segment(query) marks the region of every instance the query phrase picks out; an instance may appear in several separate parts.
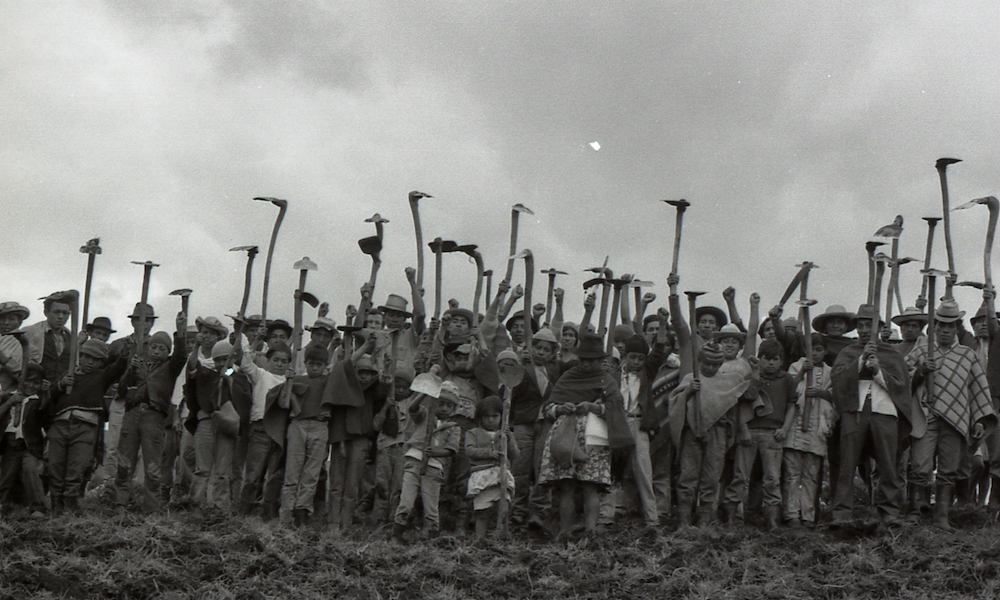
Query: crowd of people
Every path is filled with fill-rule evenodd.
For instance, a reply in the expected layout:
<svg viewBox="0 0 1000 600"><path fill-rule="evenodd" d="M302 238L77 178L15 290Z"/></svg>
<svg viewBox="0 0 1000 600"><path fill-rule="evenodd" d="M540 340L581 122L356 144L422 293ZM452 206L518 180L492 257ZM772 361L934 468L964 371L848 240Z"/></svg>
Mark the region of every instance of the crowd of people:
<svg viewBox="0 0 1000 600"><path fill-rule="evenodd" d="M890 528L926 522L950 531L949 512L957 501L1000 510L1000 450L995 403L1000 394L1000 338L991 289L964 328L965 311L946 296L930 317L923 307L907 309L884 324L875 305L830 306L806 323L775 306L761 316L759 295L749 296L749 321L743 324L732 287L723 292L727 310L704 304L685 316L675 273L668 276L669 302L647 315L657 298L648 293L607 312L596 311L596 293L587 296L579 322L565 320L562 290L554 290L551 306L539 304L512 313L524 290L501 281L484 314L475 314L455 301L430 322L414 269L407 269L409 298L392 293L376 308L369 283L362 287L359 306L339 328L323 308L309 327L242 315L229 324L214 316L176 315L173 332L157 330L155 307L139 301L130 316L132 333L117 339L110 318L96 317L77 336L66 325L79 300L77 292L56 292L45 299L43 320L23 328L30 311L16 301L0 302L0 505L8 516L18 503L36 520L94 509L97 503L148 513L186 510L196 517L235 514L336 529L382 525L395 540L437 536L443 530L485 538L501 505L509 504L513 531L536 530L563 539L580 531L597 536L617 519L637 518L655 531L738 524L758 510L765 528L848 527L855 522L856 475L868 485L882 525Z"/></svg>

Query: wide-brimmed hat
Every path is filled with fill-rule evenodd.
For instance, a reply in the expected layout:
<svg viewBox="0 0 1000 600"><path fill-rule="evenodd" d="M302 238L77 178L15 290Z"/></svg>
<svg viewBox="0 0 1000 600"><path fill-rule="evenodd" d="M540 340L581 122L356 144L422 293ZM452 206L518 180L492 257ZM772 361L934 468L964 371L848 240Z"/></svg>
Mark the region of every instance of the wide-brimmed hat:
<svg viewBox="0 0 1000 600"><path fill-rule="evenodd" d="M580 336L578 345L574 352L577 357L583 359L606 358L607 354L604 349L603 338L595 334L588 333L584 333Z"/></svg>
<svg viewBox="0 0 1000 600"><path fill-rule="evenodd" d="M107 317L95 317L90 324L85 325L85 329L88 333L93 329L102 329L106 330L112 334L117 332L113 329L111 320Z"/></svg>
<svg viewBox="0 0 1000 600"><path fill-rule="evenodd" d="M199 330L204 329L208 329L220 334L222 338L228 337L229 331L227 327L221 323L219 319L210 315L209 317L196 317L196 324Z"/></svg>
<svg viewBox="0 0 1000 600"><path fill-rule="evenodd" d="M890 320L895 324L901 326L904 322L913 321L917 321L924 325L928 323L929 318L928 314L924 313L915 307L908 307L900 314L894 317Z"/></svg>
<svg viewBox="0 0 1000 600"><path fill-rule="evenodd" d="M86 355L102 360L106 359L109 354L109 350L107 344L94 338L90 338L81 345L79 352Z"/></svg>
<svg viewBox="0 0 1000 600"><path fill-rule="evenodd" d="M855 329L858 315L849 311L842 305L831 305L821 314L815 317L812 322L812 329L821 333L825 333L827 321L833 318L843 318L847 323L847 328L845 333Z"/></svg>
<svg viewBox="0 0 1000 600"><path fill-rule="evenodd" d="M293 332L293 328L286 320L280 319L275 319L273 320L268 320L267 325L267 333L269 336L271 332L275 330L282 330L286 332L290 337Z"/></svg>
<svg viewBox="0 0 1000 600"><path fill-rule="evenodd" d="M378 307L378 310L383 312L387 311L394 311L402 313L407 317L412 317L412 313L407 310L408 301L401 296L394 294L389 294L384 305Z"/></svg>
<svg viewBox="0 0 1000 600"><path fill-rule="evenodd" d="M250 326L256 328L260 326L262 321L262 316L259 314L254 314L244 318L244 323Z"/></svg>
<svg viewBox="0 0 1000 600"><path fill-rule="evenodd" d="M155 311L153 306L147 303L137 302L134 307L132 313L127 318L151 318L156 319Z"/></svg>
<svg viewBox="0 0 1000 600"><path fill-rule="evenodd" d="M726 338L735 338L742 343L746 341L746 333L739 330L737 326L733 324L724 325L721 330L713 333L713 340L717 342Z"/></svg>
<svg viewBox="0 0 1000 600"><path fill-rule="evenodd" d="M30 311L27 307L20 305L18 302L11 301L0 303L0 317L9 314L19 314L22 321L26 319L30 316Z"/></svg>
<svg viewBox="0 0 1000 600"><path fill-rule="evenodd" d="M336 323L332 320L325 317L318 317L312 326L306 326L305 328L308 332L317 329L324 329L329 331L332 333L336 331Z"/></svg>
<svg viewBox="0 0 1000 600"><path fill-rule="evenodd" d="M978 320L985 318L987 314L987 310L985 306L981 306L975 315L975 316L970 319L970 323L973 323ZM1000 318L1000 312L996 312L997 318Z"/></svg>
<svg viewBox="0 0 1000 600"><path fill-rule="evenodd" d="M519 310L510 316L506 321L505 326L509 333L514 322L518 319L523 319L524 315L524 310ZM531 331L534 333L538 331L538 325L537 321L532 317L529 321L531 325Z"/></svg>
<svg viewBox="0 0 1000 600"><path fill-rule="evenodd" d="M453 308L445 311L444 314L450 317L460 317L466 320L470 328L478 324L471 310L460 308Z"/></svg>
<svg viewBox="0 0 1000 600"><path fill-rule="evenodd" d="M696 318L694 322L698 323L703 315L709 314L715 317L717 325L720 329L728 323L728 319L725 313L719 308L712 306L700 306L695 309L695 314Z"/></svg>
<svg viewBox="0 0 1000 600"><path fill-rule="evenodd" d="M855 327L858 321L863 320L873 321L878 313L876 306L872 304L860 304L855 317ZM879 322L880 327L884 327L885 323L880 317Z"/></svg>
<svg viewBox="0 0 1000 600"><path fill-rule="evenodd" d="M935 321L946 323L950 323L959 321L964 317L965 312L959 310L959 305L954 300L949 299L942 301L935 311Z"/></svg>

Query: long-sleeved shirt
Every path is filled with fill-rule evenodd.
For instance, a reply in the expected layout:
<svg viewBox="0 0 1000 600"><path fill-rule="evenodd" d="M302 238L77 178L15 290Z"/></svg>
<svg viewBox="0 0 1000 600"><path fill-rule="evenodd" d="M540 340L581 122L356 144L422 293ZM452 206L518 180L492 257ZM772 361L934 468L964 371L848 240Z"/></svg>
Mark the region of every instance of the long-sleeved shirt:
<svg viewBox="0 0 1000 600"><path fill-rule="evenodd" d="M240 368L250 381L252 386L252 402L250 412L250 423L255 422L264 418L267 394L273 388L284 383L286 379L285 375L274 374L260 367L254 362L251 352L244 351L241 359ZM243 336L243 348L249 348L249 343L247 338Z"/></svg>

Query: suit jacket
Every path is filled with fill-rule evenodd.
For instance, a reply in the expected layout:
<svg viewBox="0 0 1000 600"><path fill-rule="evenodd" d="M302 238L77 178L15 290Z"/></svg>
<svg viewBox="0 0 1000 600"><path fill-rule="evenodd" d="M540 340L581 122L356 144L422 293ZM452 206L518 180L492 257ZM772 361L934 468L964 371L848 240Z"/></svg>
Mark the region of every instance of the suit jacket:
<svg viewBox="0 0 1000 600"><path fill-rule="evenodd" d="M512 425L529 424L534 422L538 419L540 408L548 398L557 381L573 365L566 363L558 363L558 361L550 361L544 367L548 375L549 382L545 394L541 393L536 370L534 365L526 365L525 370L525 375L521 382L512 389L510 423Z"/></svg>

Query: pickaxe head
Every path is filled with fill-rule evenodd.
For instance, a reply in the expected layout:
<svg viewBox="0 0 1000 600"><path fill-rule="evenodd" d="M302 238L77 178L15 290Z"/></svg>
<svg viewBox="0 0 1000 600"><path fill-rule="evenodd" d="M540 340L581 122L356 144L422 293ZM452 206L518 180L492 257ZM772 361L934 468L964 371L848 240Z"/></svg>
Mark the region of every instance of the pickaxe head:
<svg viewBox="0 0 1000 600"><path fill-rule="evenodd" d="M630 287L637 287L641 288L654 287L655 283L651 281L646 281L635 279L633 279L629 284Z"/></svg>
<svg viewBox="0 0 1000 600"><path fill-rule="evenodd" d="M810 307L814 305L819 301L811 299L810 299L806 299L804 300L800 300L795 303L798 305L804 307Z"/></svg>
<svg viewBox="0 0 1000 600"><path fill-rule="evenodd" d="M682 212L692 204L684 199L677 200L664 200L662 201L675 207Z"/></svg>
<svg viewBox="0 0 1000 600"><path fill-rule="evenodd" d="M926 221L931 226L933 226L937 224L937 222L941 221L943 219L940 217L923 217L922 219Z"/></svg>
<svg viewBox="0 0 1000 600"><path fill-rule="evenodd" d="M901 235L903 228L903 219L902 215L897 215L892 223L882 227L877 230L874 235L875 237L884 238L897 238Z"/></svg>
<svg viewBox="0 0 1000 600"><path fill-rule="evenodd" d="M818 265L814 264L813 262L807 261L803 261L802 263L794 265L798 268L809 268L807 269L819 268Z"/></svg>
<svg viewBox="0 0 1000 600"><path fill-rule="evenodd" d="M441 243L441 252L445 253L449 253L459 251L460 247L456 241L450 240L443 240Z"/></svg>
<svg viewBox="0 0 1000 600"><path fill-rule="evenodd" d="M600 278L595 278L584 282L583 286L584 290L587 290L594 286L599 285L608 281L607 279L599 277Z"/></svg>
<svg viewBox="0 0 1000 600"><path fill-rule="evenodd" d="M145 267L157 267L161 265L148 261L143 262L141 261L131 261L132 264L141 265Z"/></svg>
<svg viewBox="0 0 1000 600"><path fill-rule="evenodd" d="M508 260L515 260L525 258L525 259L529 258L533 258L532 250L528 249L523 249L516 254L508 257Z"/></svg>
<svg viewBox="0 0 1000 600"><path fill-rule="evenodd" d="M293 266L294 270L300 271L307 270L315 271L318 270L317 264L311 261L309 257L303 257L302 259L296 262Z"/></svg>
<svg viewBox="0 0 1000 600"><path fill-rule="evenodd" d="M956 285L961 286L974 288L978 290L983 290L987 287L984 283L972 281L964 281L956 283Z"/></svg>
<svg viewBox="0 0 1000 600"><path fill-rule="evenodd" d="M561 275L567 275L568 273L558 270L554 268L546 269L539 271L543 274L552 276Z"/></svg>
<svg viewBox="0 0 1000 600"><path fill-rule="evenodd" d="M372 217L365 219L365 222L374 223L388 223L390 220L381 217L379 213L375 213Z"/></svg>
<svg viewBox="0 0 1000 600"><path fill-rule="evenodd" d="M995 196L988 196L986 197L978 198L967 202L952 209L952 211L967 209L977 205L986 205L995 211L1000 204L1000 202Z"/></svg>
<svg viewBox="0 0 1000 600"><path fill-rule="evenodd" d="M944 271L939 269L935 269L931 268L932 269L921 270L921 274L926 275L929 277L946 277L950 274L948 271Z"/></svg>
<svg viewBox="0 0 1000 600"><path fill-rule="evenodd" d="M527 207L519 203L512 205L512 212L519 212L534 215L533 211Z"/></svg>
<svg viewBox="0 0 1000 600"><path fill-rule="evenodd" d="M899 266L920 260L919 259L912 257L901 257L896 260L895 263L898 267Z"/></svg>
<svg viewBox="0 0 1000 600"><path fill-rule="evenodd" d="M476 256L478 246L475 244L467 244L465 245L457 246L454 251L462 252L472 257Z"/></svg>
<svg viewBox="0 0 1000 600"><path fill-rule="evenodd" d="M375 256L379 254L382 248L382 240L377 236L372 236L358 240L358 244L363 253L371 256Z"/></svg>
<svg viewBox="0 0 1000 600"><path fill-rule="evenodd" d="M178 289L173 291L168 294L171 295L176 295L185 298L189 297L192 294L193 290L185 288L181 288L183 289Z"/></svg>
<svg viewBox="0 0 1000 600"><path fill-rule="evenodd" d="M865 245L866 250L870 255L874 253L874 251L878 246L885 245L887 242L873 241L868 241Z"/></svg>
<svg viewBox="0 0 1000 600"><path fill-rule="evenodd" d="M100 238L93 238L80 248L81 253L98 255L102 253L101 247L99 246L100 242Z"/></svg>
<svg viewBox="0 0 1000 600"><path fill-rule="evenodd" d="M436 239L428 243L428 245L433 252L437 253L442 251L443 241L441 238L436 238Z"/></svg>
<svg viewBox="0 0 1000 600"><path fill-rule="evenodd" d="M434 198L430 195L416 190L414 190L409 193L409 201L417 201L422 198Z"/></svg>
<svg viewBox="0 0 1000 600"><path fill-rule="evenodd" d="M229 251L238 252L242 252L244 251L248 253L248 255L252 256L258 253L258 247L254 245L248 245L246 246L239 246L231 248Z"/></svg>
<svg viewBox="0 0 1000 600"><path fill-rule="evenodd" d="M706 294L708 292L698 291L685 291L684 294L688 297L689 301L693 301L699 296Z"/></svg>
<svg viewBox="0 0 1000 600"><path fill-rule="evenodd" d="M875 254L873 258L876 262L881 263L890 263L892 260L890 256L882 252L878 252L880 253Z"/></svg>
<svg viewBox="0 0 1000 600"><path fill-rule="evenodd" d="M493 275L493 272L490 268L489 270L485 270L484 269L483 274L485 277L489 277Z"/></svg>
<svg viewBox="0 0 1000 600"><path fill-rule="evenodd" d="M254 197L253 200L258 201L265 201L270 202L275 205L282 209L287 208L288 201L286 200L270 197Z"/></svg>
<svg viewBox="0 0 1000 600"><path fill-rule="evenodd" d="M617 290L628 285L634 280L630 278L623 277L618 279L610 279L608 280Z"/></svg>
<svg viewBox="0 0 1000 600"><path fill-rule="evenodd" d="M961 159L949 158L938 158L935 164L935 168L939 170L943 170L947 168L947 166L960 162L962 162Z"/></svg>
<svg viewBox="0 0 1000 600"><path fill-rule="evenodd" d="M300 296L302 300L308 304L313 308L317 308L319 304L319 300L312 294L308 292L303 291Z"/></svg>

